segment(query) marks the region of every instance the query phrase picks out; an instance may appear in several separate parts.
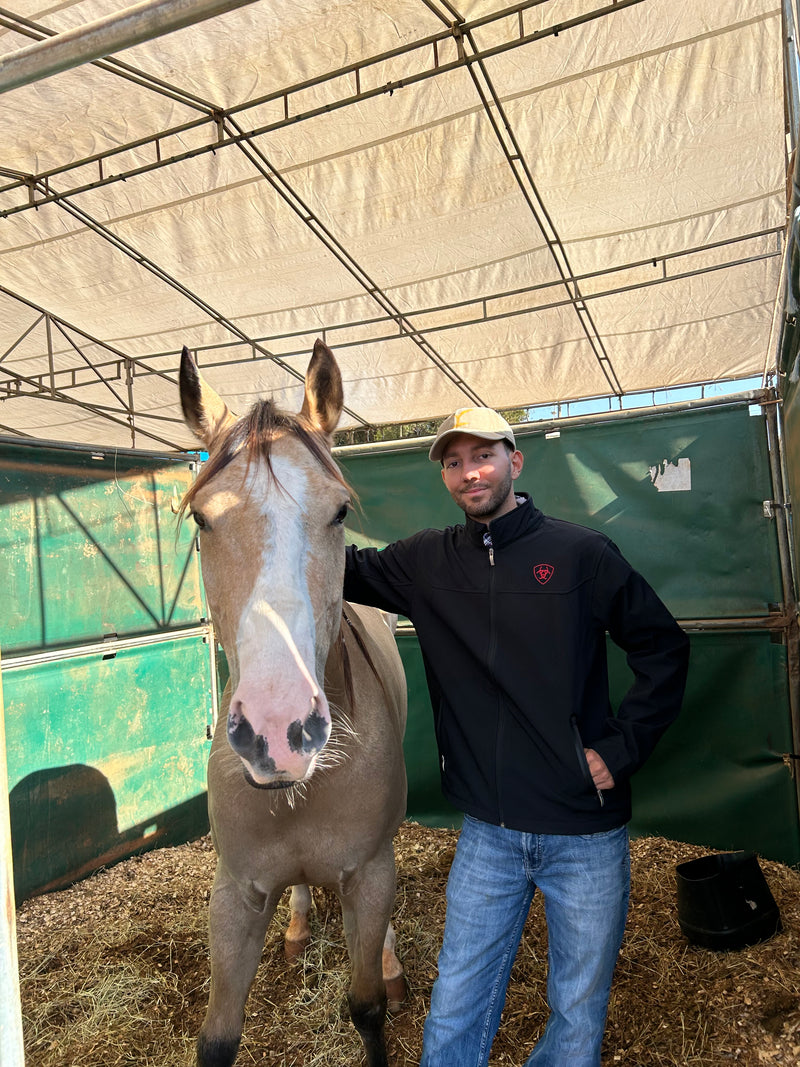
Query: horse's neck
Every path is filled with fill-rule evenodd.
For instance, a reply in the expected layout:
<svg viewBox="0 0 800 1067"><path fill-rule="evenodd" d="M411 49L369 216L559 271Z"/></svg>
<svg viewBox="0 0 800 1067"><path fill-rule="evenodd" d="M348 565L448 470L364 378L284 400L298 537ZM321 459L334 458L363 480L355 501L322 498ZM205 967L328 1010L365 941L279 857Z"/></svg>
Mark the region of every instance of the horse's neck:
<svg viewBox="0 0 800 1067"><path fill-rule="evenodd" d="M368 668L383 687L379 673L371 655L368 636L356 614L347 603L342 602L342 617L339 632L329 653L325 671L325 689L333 714L337 705L348 714L351 722L356 711L356 673L364 664Z"/></svg>
<svg viewBox="0 0 800 1067"><path fill-rule="evenodd" d="M351 717L353 707L353 692L352 667L350 646L355 646L355 641L352 635L352 623L346 612L347 605L343 603L340 627L329 652L325 668L324 687L330 706L331 714L334 719L341 710Z"/></svg>

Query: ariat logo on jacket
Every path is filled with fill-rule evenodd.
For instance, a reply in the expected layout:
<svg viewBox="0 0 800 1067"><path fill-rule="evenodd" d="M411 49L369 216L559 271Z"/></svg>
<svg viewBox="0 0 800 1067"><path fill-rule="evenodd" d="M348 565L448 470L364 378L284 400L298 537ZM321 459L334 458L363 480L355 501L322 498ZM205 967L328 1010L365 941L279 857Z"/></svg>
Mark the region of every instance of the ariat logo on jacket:
<svg viewBox="0 0 800 1067"><path fill-rule="evenodd" d="M554 572L554 568L551 564L542 563L534 566L533 571L534 576L541 585L545 585L551 578Z"/></svg>

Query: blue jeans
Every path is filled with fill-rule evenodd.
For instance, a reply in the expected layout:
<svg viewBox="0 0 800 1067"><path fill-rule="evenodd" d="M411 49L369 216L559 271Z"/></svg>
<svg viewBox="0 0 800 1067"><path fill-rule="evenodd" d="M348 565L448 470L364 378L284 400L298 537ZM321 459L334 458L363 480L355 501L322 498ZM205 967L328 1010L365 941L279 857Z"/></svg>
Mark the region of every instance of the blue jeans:
<svg viewBox="0 0 800 1067"><path fill-rule="evenodd" d="M598 1067L613 972L624 932L630 887L629 845L626 827L590 835L563 836L529 834L487 824L466 815L448 880L446 924L429 1014L425 1022L421 1067L485 1067L499 1023L509 976L536 887L543 892L548 933L548 968L547 993L550 1013L545 1030L524 1067Z"/></svg>

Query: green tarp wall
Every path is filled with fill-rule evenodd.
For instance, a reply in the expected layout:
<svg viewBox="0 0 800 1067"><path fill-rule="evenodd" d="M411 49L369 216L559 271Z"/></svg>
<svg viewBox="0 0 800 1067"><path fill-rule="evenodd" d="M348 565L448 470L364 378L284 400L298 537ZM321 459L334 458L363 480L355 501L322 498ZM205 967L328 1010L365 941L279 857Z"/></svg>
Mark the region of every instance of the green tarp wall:
<svg viewBox="0 0 800 1067"><path fill-rule="evenodd" d="M206 727L212 716L212 665L197 555L189 528L177 532L173 508L194 477L188 463L153 457L7 444L0 445L0 586L3 602L0 630L16 899L62 884L142 848L188 840L203 832L207 824L205 791Z"/></svg>
<svg viewBox="0 0 800 1067"><path fill-rule="evenodd" d="M517 439L526 462L517 486L528 491L545 512L601 530L611 536L634 566L641 570L691 634L692 660L684 711L635 780L634 834L656 834L722 849L753 848L765 856L791 863L800 861L797 796L791 770L792 736L786 637L780 622L783 595L775 519L765 516L764 501L773 500L765 413L761 406L742 403L546 429ZM353 526L354 540L380 545L426 526L437 527L460 521L460 513L443 488L439 471L421 448L389 453L374 449L339 456L362 501L363 517ZM406 741L411 814L427 822L455 823L458 817L441 801L429 703L415 635L398 638L410 683L411 715ZM613 700L618 701L630 678L623 654L611 646Z"/></svg>

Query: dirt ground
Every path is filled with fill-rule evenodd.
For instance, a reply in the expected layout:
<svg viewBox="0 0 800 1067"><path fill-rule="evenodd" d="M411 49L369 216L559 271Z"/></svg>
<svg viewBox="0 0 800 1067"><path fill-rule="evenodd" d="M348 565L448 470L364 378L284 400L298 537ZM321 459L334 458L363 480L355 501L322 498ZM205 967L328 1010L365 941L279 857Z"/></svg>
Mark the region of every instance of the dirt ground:
<svg viewBox="0 0 800 1067"><path fill-rule="evenodd" d="M18 909L17 926L27 1067L117 1067L190 1067L208 993L206 914L215 856L208 837L180 848L160 850L126 861L71 888L25 902ZM762 859L761 866L781 913L783 930L769 941L738 952L718 953L689 946L678 927L675 898L675 864L711 851L654 837L632 842L632 906L611 1000L602 1067L641 1067L800 1064L800 872ZM315 940L302 961L289 967L283 960L282 927L274 922L267 936L262 964L253 987L237 1067L354 1067L364 1061L343 1002L349 976L338 903L331 892L316 890L312 918ZM423 1022L435 973L444 916L444 886L458 833L405 822L397 836L398 894L394 920L410 990L406 1004L386 1022L389 1053L395 1067L419 1063ZM491 1064L522 1065L544 1023L546 944L541 902L533 906L515 966L502 1024L492 1052ZM288 922L288 893L278 911L278 923Z"/></svg>

